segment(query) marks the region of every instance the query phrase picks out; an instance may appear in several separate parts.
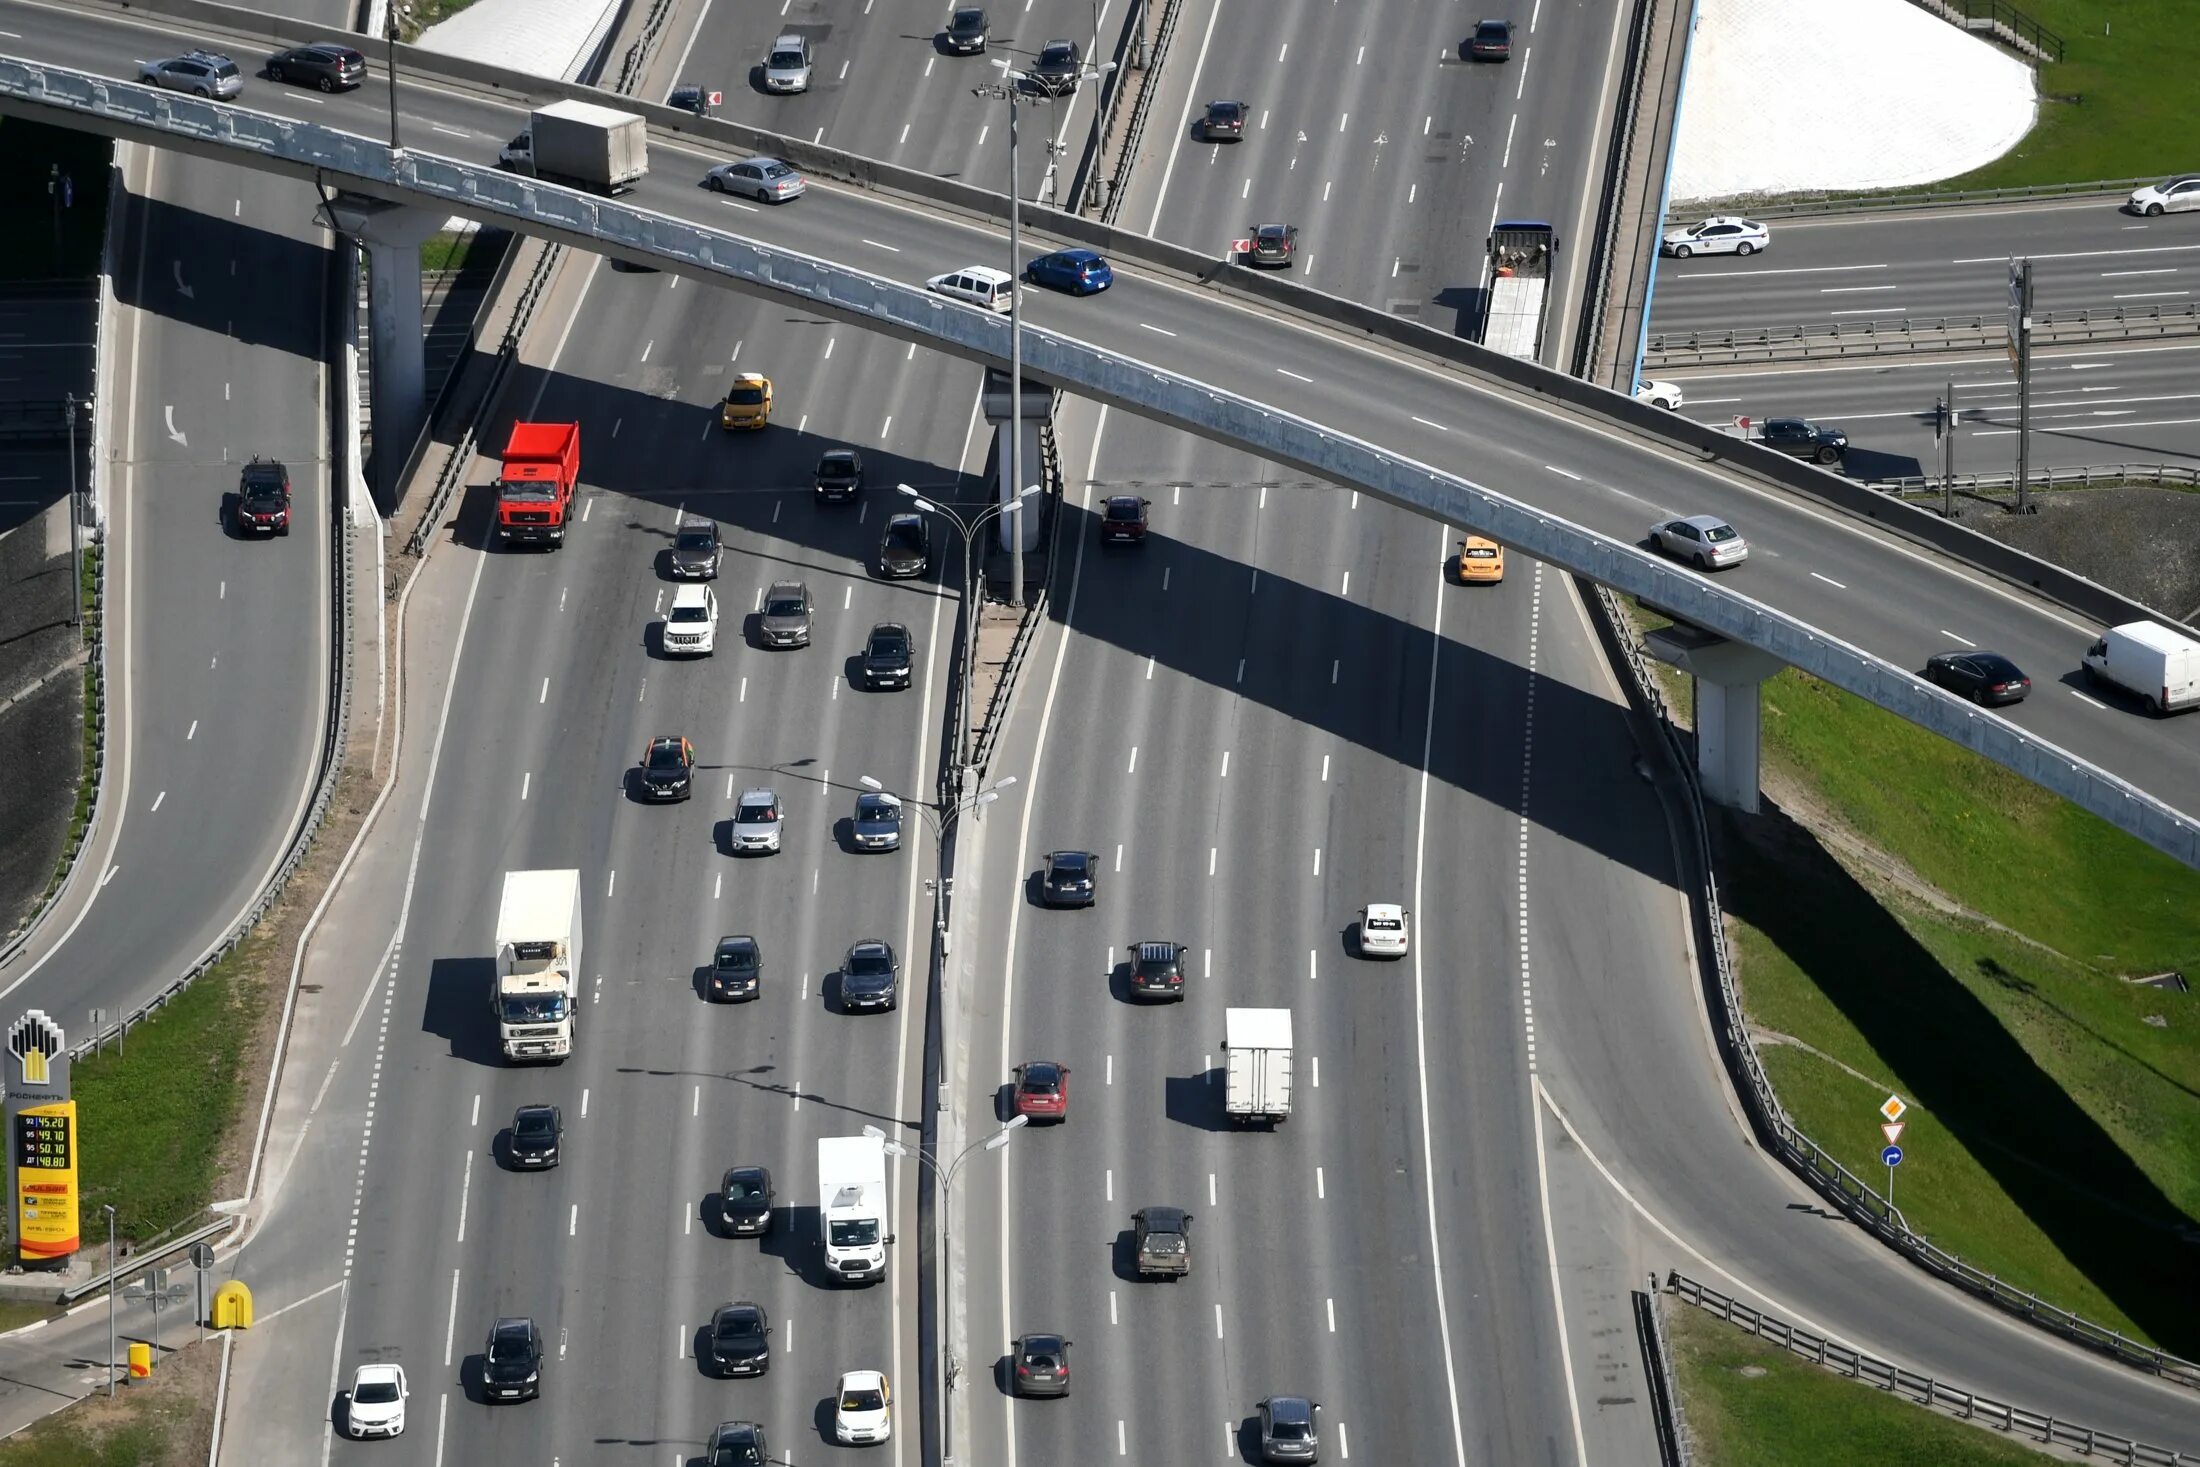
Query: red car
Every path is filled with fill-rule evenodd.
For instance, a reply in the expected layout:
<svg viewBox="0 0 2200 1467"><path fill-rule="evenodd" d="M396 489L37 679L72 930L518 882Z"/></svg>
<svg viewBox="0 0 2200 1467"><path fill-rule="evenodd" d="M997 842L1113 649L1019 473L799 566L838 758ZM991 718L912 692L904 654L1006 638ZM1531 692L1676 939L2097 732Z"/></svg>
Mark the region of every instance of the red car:
<svg viewBox="0 0 2200 1467"><path fill-rule="evenodd" d="M1067 1096L1070 1068L1057 1062L1033 1061L1016 1067L1015 1113L1035 1120L1065 1121L1067 1113Z"/></svg>

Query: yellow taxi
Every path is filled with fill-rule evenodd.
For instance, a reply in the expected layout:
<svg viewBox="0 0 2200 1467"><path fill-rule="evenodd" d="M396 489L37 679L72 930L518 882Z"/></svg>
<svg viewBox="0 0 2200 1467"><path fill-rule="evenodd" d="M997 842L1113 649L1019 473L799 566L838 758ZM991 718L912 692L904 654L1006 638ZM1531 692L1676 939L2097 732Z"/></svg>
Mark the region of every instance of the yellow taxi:
<svg viewBox="0 0 2200 1467"><path fill-rule="evenodd" d="M755 372L742 372L735 376L722 406L721 425L724 430L761 429L767 426L773 401L772 384L767 377Z"/></svg>
<svg viewBox="0 0 2200 1467"><path fill-rule="evenodd" d="M1499 543L1477 536L1468 536L1461 542L1458 557L1458 574L1462 584L1496 584L1503 580L1505 572L1504 549Z"/></svg>

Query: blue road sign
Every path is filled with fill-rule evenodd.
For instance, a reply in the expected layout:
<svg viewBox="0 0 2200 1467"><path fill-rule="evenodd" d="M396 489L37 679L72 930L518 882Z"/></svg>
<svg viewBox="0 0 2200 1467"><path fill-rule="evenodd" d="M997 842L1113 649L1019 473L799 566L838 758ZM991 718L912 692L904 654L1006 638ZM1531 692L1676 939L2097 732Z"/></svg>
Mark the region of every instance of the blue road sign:
<svg viewBox="0 0 2200 1467"><path fill-rule="evenodd" d="M1883 1149L1882 1156L1883 1163L1890 1168L1898 1166L1904 1158L1902 1148L1897 1145L1888 1145Z"/></svg>

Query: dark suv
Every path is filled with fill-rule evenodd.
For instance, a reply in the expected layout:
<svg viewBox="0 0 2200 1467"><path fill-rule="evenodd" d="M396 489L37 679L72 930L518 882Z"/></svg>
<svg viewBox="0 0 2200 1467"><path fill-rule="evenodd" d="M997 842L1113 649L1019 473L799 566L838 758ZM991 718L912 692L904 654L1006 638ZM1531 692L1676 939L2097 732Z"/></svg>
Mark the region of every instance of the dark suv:
<svg viewBox="0 0 2200 1467"><path fill-rule="evenodd" d="M1075 40L1058 39L1045 42L1031 73L1039 90L1059 96L1066 96L1077 90L1082 71L1081 49Z"/></svg>
<svg viewBox="0 0 2200 1467"><path fill-rule="evenodd" d="M752 936L736 935L723 937L717 942L709 979L708 991L710 999L732 1001L759 998L761 991L761 947Z"/></svg>
<svg viewBox="0 0 2200 1467"><path fill-rule="evenodd" d="M1089 851L1059 851L1046 854L1040 880L1040 896L1043 905L1051 907L1090 907L1095 903L1097 892L1097 857Z"/></svg>
<svg viewBox="0 0 2200 1467"><path fill-rule="evenodd" d="M1208 102L1201 125L1201 137L1203 141L1243 140L1247 107L1243 101L1216 100Z"/></svg>
<svg viewBox="0 0 2200 1467"><path fill-rule="evenodd" d="M898 1004L898 963L891 945L882 939L864 939L852 945L844 960L841 971L840 1005L843 1010L851 1012L862 1009L894 1010Z"/></svg>
<svg viewBox="0 0 2200 1467"><path fill-rule="evenodd" d="M925 516L916 513L890 515L884 529L879 554L879 568L882 576L892 580L919 577L929 572L931 559L930 531Z"/></svg>
<svg viewBox="0 0 2200 1467"><path fill-rule="evenodd" d="M678 525L669 553L669 570L675 579L714 580L719 572L723 551L720 527L715 520L685 519Z"/></svg>
<svg viewBox="0 0 2200 1467"><path fill-rule="evenodd" d="M1254 225L1250 232L1249 249L1245 258L1251 265L1281 268L1289 268L1294 261L1297 230L1296 226L1280 223Z"/></svg>
<svg viewBox="0 0 2200 1467"><path fill-rule="evenodd" d="M288 536L291 515L291 488L287 467L279 461L255 457L241 469L235 523L240 535L270 534Z"/></svg>
<svg viewBox="0 0 2200 1467"><path fill-rule="evenodd" d="M645 748L638 773L641 798L653 801L685 801L691 796L695 757L692 745L685 738L676 736L653 737Z"/></svg>
<svg viewBox="0 0 2200 1467"><path fill-rule="evenodd" d="M1187 1276L1191 1269L1190 1233L1193 1215L1179 1208L1163 1206L1149 1206L1133 1214L1136 1250L1136 1268L1140 1277L1162 1276L1172 1278Z"/></svg>
<svg viewBox="0 0 2200 1467"><path fill-rule="evenodd" d="M497 1319L485 1343L482 1385L484 1394L489 1401L534 1399L539 1396L543 1346L540 1333L531 1318L518 1317Z"/></svg>
<svg viewBox="0 0 2200 1467"><path fill-rule="evenodd" d="M1131 947L1130 990L1136 996L1182 1001L1184 997L1183 946L1177 943L1164 941L1142 941Z"/></svg>
<svg viewBox="0 0 2200 1467"><path fill-rule="evenodd" d="M346 45L332 42L319 42L289 49L272 56L267 65L267 76L276 82L314 86L324 92L353 89L362 84L366 74L366 60L361 52Z"/></svg>
<svg viewBox="0 0 2200 1467"><path fill-rule="evenodd" d="M817 500L839 502L854 498L862 490L863 470L860 454L850 449L830 449L821 454L815 473L814 492Z"/></svg>
<svg viewBox="0 0 2200 1467"><path fill-rule="evenodd" d="M907 626L896 623L880 623L871 628L861 662L864 686L869 689L898 688L906 689L911 684L912 642Z"/></svg>
<svg viewBox="0 0 2200 1467"><path fill-rule="evenodd" d="M1831 464L1844 459L1849 443L1847 434L1839 428L1815 424L1801 418L1771 418L1764 422L1760 441L1767 446L1799 458L1809 459L1821 464Z"/></svg>
<svg viewBox="0 0 2200 1467"><path fill-rule="evenodd" d="M1099 526L1100 539L1105 543L1142 543L1147 533L1149 500L1135 495L1117 495L1104 500Z"/></svg>

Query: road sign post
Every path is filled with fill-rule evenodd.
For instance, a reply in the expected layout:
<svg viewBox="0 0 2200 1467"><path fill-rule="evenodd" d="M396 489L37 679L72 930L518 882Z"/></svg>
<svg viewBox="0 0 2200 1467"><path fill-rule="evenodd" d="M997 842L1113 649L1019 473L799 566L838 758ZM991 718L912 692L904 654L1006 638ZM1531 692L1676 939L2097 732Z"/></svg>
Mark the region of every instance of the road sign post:
<svg viewBox="0 0 2200 1467"><path fill-rule="evenodd" d="M203 1341L208 1312L204 1285L206 1273L215 1263L212 1246L202 1241L192 1244L189 1255L195 1273L196 1301L195 1320L198 1340Z"/></svg>
<svg viewBox="0 0 2200 1467"><path fill-rule="evenodd" d="M1891 1209L1894 1205L1894 1171L1903 1159L1904 1153L1898 1145L1889 1144L1882 1150L1882 1159L1887 1167L1889 1175L1887 1197L1888 1204Z"/></svg>

